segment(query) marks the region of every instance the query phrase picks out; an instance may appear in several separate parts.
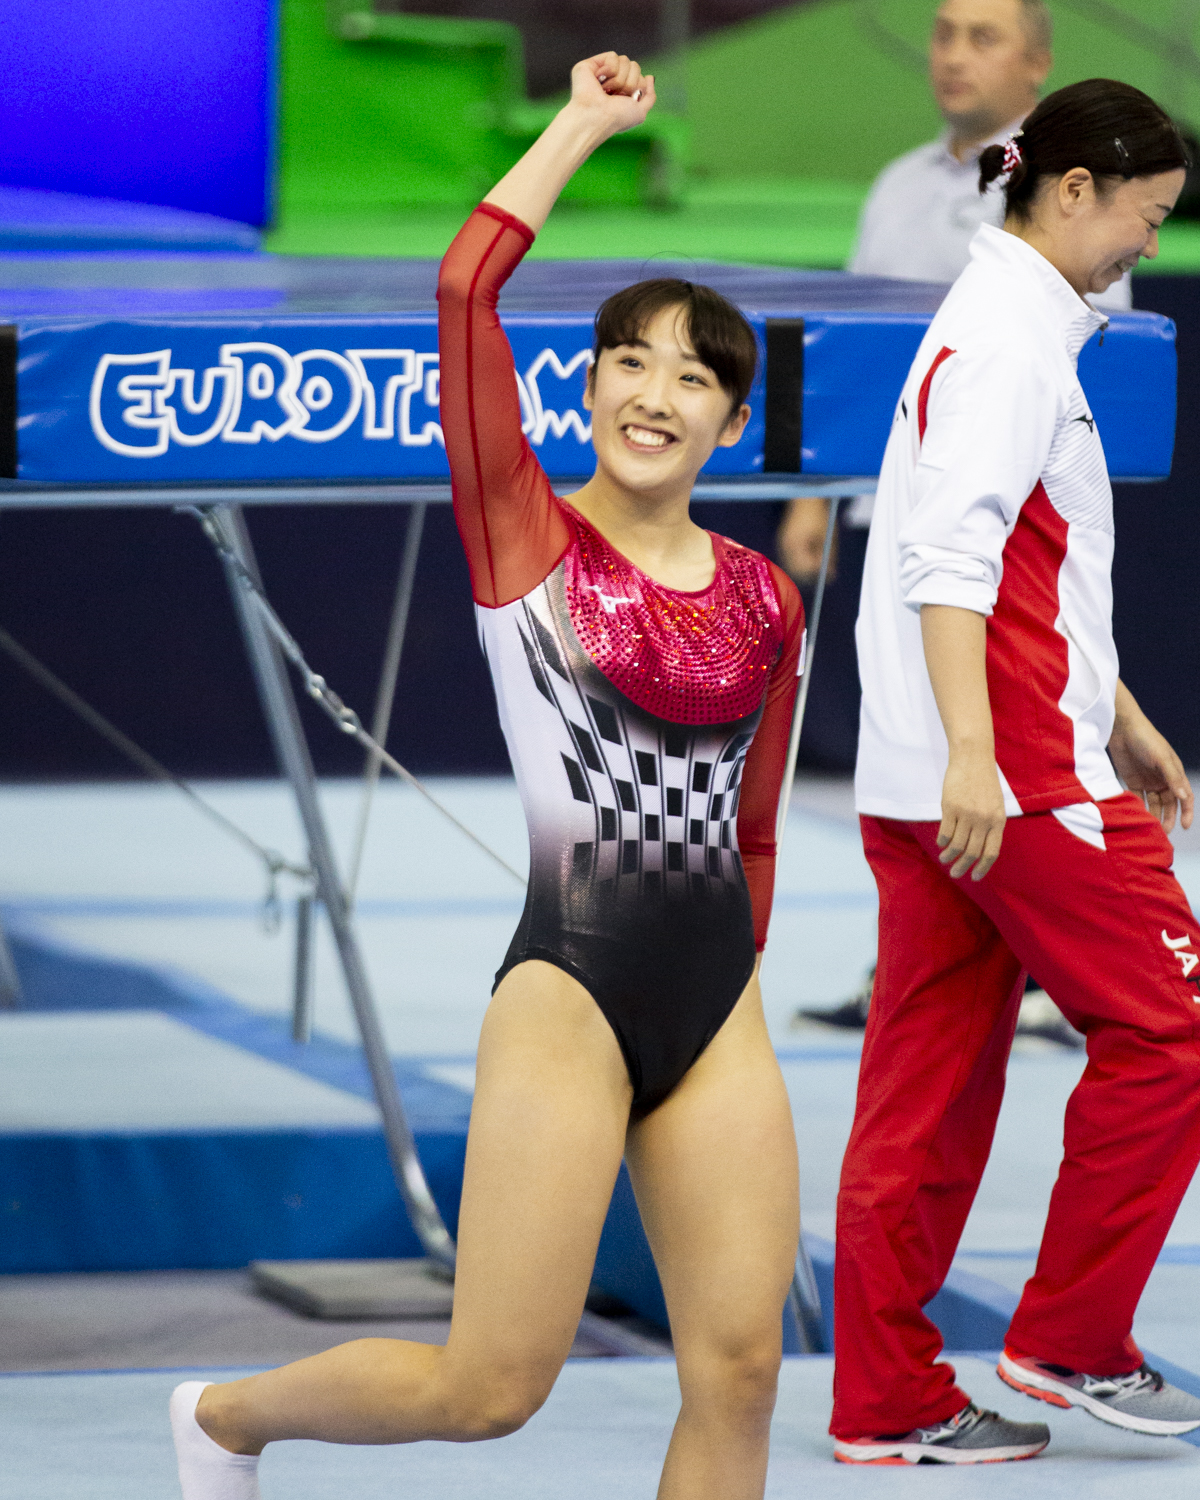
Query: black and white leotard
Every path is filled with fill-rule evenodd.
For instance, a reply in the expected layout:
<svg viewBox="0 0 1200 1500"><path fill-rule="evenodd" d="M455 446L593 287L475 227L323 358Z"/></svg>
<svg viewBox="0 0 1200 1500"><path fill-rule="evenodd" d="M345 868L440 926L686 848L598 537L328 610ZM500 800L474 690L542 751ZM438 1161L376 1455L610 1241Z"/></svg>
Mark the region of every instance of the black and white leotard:
<svg viewBox="0 0 1200 1500"><path fill-rule="evenodd" d="M532 865L526 906L496 982L523 960L540 959L559 966L585 986L611 1024L627 1062L637 1114L651 1109L670 1092L721 1026L747 983L766 936L774 877L774 826L803 639L803 607L793 584L762 556L713 534L716 574L709 588L693 593L670 589L643 574L555 493L524 437L512 355L495 310L501 288L534 239L527 225L489 204L475 211L445 257L439 281L442 421L453 480L456 517L470 566L481 641L495 685L500 715L529 826Z"/></svg>

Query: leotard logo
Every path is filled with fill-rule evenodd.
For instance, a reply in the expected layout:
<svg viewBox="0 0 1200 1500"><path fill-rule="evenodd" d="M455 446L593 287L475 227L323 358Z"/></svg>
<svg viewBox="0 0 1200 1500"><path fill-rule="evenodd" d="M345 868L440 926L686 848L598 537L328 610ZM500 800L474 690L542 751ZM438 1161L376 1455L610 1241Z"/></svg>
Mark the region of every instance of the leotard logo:
<svg viewBox="0 0 1200 1500"><path fill-rule="evenodd" d="M583 590L593 592L598 596L606 614L615 614L619 604L631 604L637 601L624 596L611 596L606 594L599 585L583 584Z"/></svg>

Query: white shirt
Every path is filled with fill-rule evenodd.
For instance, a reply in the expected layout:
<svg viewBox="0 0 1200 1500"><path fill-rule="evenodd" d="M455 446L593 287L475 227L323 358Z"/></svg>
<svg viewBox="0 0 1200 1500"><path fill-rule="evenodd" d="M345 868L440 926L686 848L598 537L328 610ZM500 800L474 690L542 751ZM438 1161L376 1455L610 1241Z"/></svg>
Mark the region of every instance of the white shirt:
<svg viewBox="0 0 1200 1500"><path fill-rule="evenodd" d="M861 213L857 242L847 269L855 273L943 283L953 282L967 266L972 238L982 223L1001 225L1004 215L1003 191L995 182L983 196L978 191L978 156L987 145L1006 142L1016 125L1005 129L958 160L949 149L949 132L890 163L875 180ZM1103 293L1092 296L1093 303L1111 310L1126 310L1132 306L1129 274Z"/></svg>
<svg viewBox="0 0 1200 1500"><path fill-rule="evenodd" d="M948 293L923 340L898 403L882 467L867 554L856 637L863 696L855 795L859 812L906 820L939 820L948 747L926 668L918 611L924 602L962 607L987 616L988 680L1005 805L1011 816L1089 804L1121 792L1105 750L1113 727L1118 666L1111 625L1112 497L1101 440L1075 370L1080 348L1105 321L1035 249L1016 237L985 224L972 241L970 264Z"/></svg>

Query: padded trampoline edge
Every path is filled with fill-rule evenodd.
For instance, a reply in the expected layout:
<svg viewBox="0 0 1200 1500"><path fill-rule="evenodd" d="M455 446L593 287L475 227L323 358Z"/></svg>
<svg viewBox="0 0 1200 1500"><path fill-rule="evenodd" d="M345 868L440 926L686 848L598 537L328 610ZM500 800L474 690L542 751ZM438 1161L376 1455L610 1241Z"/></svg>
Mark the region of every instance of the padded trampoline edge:
<svg viewBox="0 0 1200 1500"><path fill-rule="evenodd" d="M0 324L0 478L17 479L17 358L18 328L12 324Z"/></svg>

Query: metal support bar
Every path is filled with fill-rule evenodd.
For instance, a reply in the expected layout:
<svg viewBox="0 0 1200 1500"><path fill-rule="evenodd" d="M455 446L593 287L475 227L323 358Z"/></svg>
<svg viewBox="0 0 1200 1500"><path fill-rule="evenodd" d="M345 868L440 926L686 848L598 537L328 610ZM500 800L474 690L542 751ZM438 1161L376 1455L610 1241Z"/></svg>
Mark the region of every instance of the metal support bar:
<svg viewBox="0 0 1200 1500"><path fill-rule="evenodd" d="M218 484L151 487L145 485L101 486L61 485L0 478L0 509L87 507L205 507L217 505L411 503L419 502L450 504L453 497L449 483L419 483L372 481L353 484L284 483L251 485ZM788 500L796 497L869 492L875 490L875 477L835 477L812 475L784 475L763 479L758 477L699 483L693 488L691 500L748 502ZM574 480L556 479L553 486L560 495L572 494L586 482L587 475ZM1121 482L1155 482L1121 474Z"/></svg>
<svg viewBox="0 0 1200 1500"><path fill-rule="evenodd" d="M386 745L414 585L415 575L427 506L427 501L418 501L411 507L371 728L371 737L380 745ZM368 751L358 824L347 884L350 907L354 905L372 805L382 766L382 759L378 751Z"/></svg>
<svg viewBox="0 0 1200 1500"><path fill-rule="evenodd" d="M821 561L811 617L807 622L804 669L795 702L786 763L777 814L776 837L776 858L781 851L794 782L799 744L810 686L820 621L840 503L846 496L830 496L828 500L828 517Z"/></svg>
<svg viewBox="0 0 1200 1500"><path fill-rule="evenodd" d="M311 1039L313 1004L313 985L314 977L312 957L314 900L311 894L306 893L297 898L294 961L292 1037L295 1042L306 1045Z"/></svg>
<svg viewBox="0 0 1200 1500"><path fill-rule="evenodd" d="M686 69L689 43L691 38L692 22L690 0L660 0L659 33L658 40L659 52L663 65L657 70L663 86L659 97L663 107L680 116L686 116L688 102Z"/></svg>
<svg viewBox="0 0 1200 1500"><path fill-rule="evenodd" d="M810 685L821 615L840 503L845 496L829 496L825 539L811 616L807 623L804 668L795 704L777 816L776 835L776 858L781 850L794 783L799 744ZM804 1240L801 1236L789 1302L796 1320L797 1333L801 1351L807 1353L827 1353L824 1324L815 1274Z"/></svg>
<svg viewBox="0 0 1200 1500"><path fill-rule="evenodd" d="M814 1268L804 1239L801 1235L792 1286L788 1298L796 1322L800 1352L817 1354L830 1352Z"/></svg>
<svg viewBox="0 0 1200 1500"><path fill-rule="evenodd" d="M20 981L8 942L2 926L0 926L0 1009L16 1009L20 1007L22 999L22 993Z"/></svg>
<svg viewBox="0 0 1200 1500"><path fill-rule="evenodd" d="M829 1352L825 1334L825 1325L815 1273L807 1247L801 1233L792 1283L787 1304L795 1319L799 1353L816 1354Z"/></svg>
<svg viewBox="0 0 1200 1500"><path fill-rule="evenodd" d="M292 690L280 652L231 560L224 562L227 580L280 766L291 784L307 840L318 898L327 912L363 1046L395 1178L415 1230L429 1258L452 1273L456 1249L429 1190L402 1103L373 1000L363 958L350 915L318 797L314 771ZM259 577L250 540L240 508L231 505L213 511L220 532L236 561L255 579Z"/></svg>

